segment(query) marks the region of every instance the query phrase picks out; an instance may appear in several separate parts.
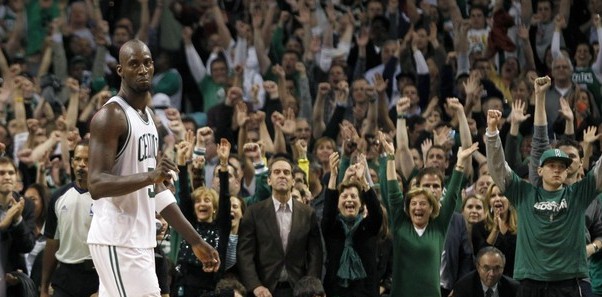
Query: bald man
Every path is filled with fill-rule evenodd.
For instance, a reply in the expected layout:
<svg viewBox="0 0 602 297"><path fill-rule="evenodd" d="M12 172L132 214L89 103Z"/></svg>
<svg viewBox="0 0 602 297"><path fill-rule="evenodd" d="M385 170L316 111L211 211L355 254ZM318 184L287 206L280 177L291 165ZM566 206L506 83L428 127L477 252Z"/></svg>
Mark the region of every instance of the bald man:
<svg viewBox="0 0 602 297"><path fill-rule="evenodd" d="M155 269L153 249L156 245L155 212L159 212L191 245L193 251L208 272L217 271L220 264L217 251L204 241L183 216L178 207L174 196L165 185L171 181L171 175L179 170L173 161L158 155L159 138L152 116L152 112L147 106L154 69L152 56L147 46L139 40L130 40L120 48L117 72L121 79L120 93L110 99L92 119L91 126L89 173L89 192L94 200L91 215L93 216L88 237L89 248L100 280L99 297L136 296L161 296Z"/></svg>

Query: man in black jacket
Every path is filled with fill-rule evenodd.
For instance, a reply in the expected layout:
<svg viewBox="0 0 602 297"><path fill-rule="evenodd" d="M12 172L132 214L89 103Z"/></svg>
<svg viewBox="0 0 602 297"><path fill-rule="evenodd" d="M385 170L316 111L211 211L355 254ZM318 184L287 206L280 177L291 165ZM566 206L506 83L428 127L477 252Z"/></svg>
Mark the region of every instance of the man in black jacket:
<svg viewBox="0 0 602 297"><path fill-rule="evenodd" d="M20 296L22 280L14 272L20 270L27 273L23 254L31 251L35 244L34 231L35 222L34 213L34 206L32 201L24 198L15 191L18 171L12 160L6 157L0 157L0 252L0 261L2 271L7 275L0 275L6 279L6 292L0 292L0 296Z"/></svg>
<svg viewBox="0 0 602 297"><path fill-rule="evenodd" d="M456 297L490 297L494 296L503 297L512 297L516 296L519 284L517 281L502 274L505 264L505 255L495 247L489 246L481 249L478 253L476 263L477 270L468 274L457 282L452 292L451 296Z"/></svg>

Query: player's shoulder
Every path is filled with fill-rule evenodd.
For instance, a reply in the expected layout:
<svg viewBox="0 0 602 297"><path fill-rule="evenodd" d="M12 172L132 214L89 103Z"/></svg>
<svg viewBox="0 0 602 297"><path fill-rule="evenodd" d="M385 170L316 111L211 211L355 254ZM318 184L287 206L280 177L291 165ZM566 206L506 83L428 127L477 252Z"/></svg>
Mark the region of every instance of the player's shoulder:
<svg viewBox="0 0 602 297"><path fill-rule="evenodd" d="M91 124L91 129L98 128L104 130L111 131L115 131L115 129L122 127L122 128L127 126L127 118L126 113L123 107L116 101L110 101L103 105L97 113L93 116Z"/></svg>

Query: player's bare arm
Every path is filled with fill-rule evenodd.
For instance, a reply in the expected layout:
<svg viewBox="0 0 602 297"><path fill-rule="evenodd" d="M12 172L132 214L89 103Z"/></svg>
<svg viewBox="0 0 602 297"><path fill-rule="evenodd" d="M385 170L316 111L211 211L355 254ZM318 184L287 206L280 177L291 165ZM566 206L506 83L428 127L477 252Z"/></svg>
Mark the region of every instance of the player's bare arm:
<svg viewBox="0 0 602 297"><path fill-rule="evenodd" d="M111 172L114 165L117 152L122 140L127 132L127 121L124 111L116 104L108 104L101 109L92 119L90 131L91 138L90 143L89 178L89 190L93 199L98 199L104 197L120 196L130 193L139 189L162 181L171 177L168 171L173 170L177 172L177 167L174 163L167 160L159 160L157 166L157 170L143 173L126 176L113 175Z"/></svg>

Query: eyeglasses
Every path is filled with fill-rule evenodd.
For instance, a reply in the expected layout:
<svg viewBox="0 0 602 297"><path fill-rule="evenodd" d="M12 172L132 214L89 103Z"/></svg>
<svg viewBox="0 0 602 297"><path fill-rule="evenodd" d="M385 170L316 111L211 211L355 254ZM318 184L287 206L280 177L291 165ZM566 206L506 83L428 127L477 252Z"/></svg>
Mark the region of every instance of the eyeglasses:
<svg viewBox="0 0 602 297"><path fill-rule="evenodd" d="M484 271L485 272L491 272L498 273L502 271L503 271L504 266L494 266L482 265L478 265L480 269Z"/></svg>

